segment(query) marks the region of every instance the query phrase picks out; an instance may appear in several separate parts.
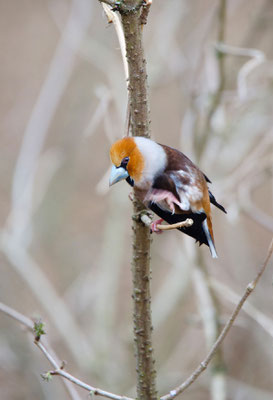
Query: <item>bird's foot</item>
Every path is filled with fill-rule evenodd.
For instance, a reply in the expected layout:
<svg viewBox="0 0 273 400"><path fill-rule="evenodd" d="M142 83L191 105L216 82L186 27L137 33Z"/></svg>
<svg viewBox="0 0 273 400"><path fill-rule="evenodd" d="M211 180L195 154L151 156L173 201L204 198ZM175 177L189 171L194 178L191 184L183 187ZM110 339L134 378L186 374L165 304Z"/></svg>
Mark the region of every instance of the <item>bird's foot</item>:
<svg viewBox="0 0 273 400"><path fill-rule="evenodd" d="M157 220L152 222L150 225L151 232L155 232L155 233L159 234L163 233L163 231L159 229L158 228L157 226L161 224L163 220L164 219L159 219Z"/></svg>

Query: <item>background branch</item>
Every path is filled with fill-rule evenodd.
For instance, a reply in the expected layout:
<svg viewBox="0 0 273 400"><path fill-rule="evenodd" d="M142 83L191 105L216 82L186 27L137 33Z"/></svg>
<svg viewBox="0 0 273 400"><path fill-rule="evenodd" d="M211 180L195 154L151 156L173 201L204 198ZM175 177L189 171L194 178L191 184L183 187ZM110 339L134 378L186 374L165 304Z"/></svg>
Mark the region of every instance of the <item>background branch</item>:
<svg viewBox="0 0 273 400"><path fill-rule="evenodd" d="M229 331L233 325L233 324L245 302L249 296L255 288L266 268L271 257L273 252L273 237L265 259L256 276L253 281L248 284L246 289L235 308L230 318L224 327L221 333L209 352L205 358L200 364L198 368L193 372L189 378L184 381L181 385L172 390L166 395L161 397L161 400L170 400L174 398L178 395L183 392L194 382L207 367L210 362Z"/></svg>
<svg viewBox="0 0 273 400"><path fill-rule="evenodd" d="M201 253L197 257L193 271L193 281L197 298L198 308L202 323L206 342L207 352L217 339L221 332L220 319L220 309L218 297L209 283L209 275ZM210 384L211 400L224 400L226 397L226 376L225 369L226 371L222 351L219 347L215 353L210 365Z"/></svg>
<svg viewBox="0 0 273 400"><path fill-rule="evenodd" d="M92 386L83 382L72 375L64 371L64 365L57 361L57 358L53 351L48 349L50 345L42 343L46 340L42 339L39 338L34 340L35 345L37 346L47 359L54 368L54 370L50 371L44 375L46 380L50 376L58 375L66 380L63 380L64 384L68 391L72 400L79 400L80 398L77 393L74 389L74 386L71 386L70 382L90 392L94 395L102 396L114 400L132 400L131 398L124 396L120 396L115 394ZM35 336L34 324L32 320L10 307L0 302L0 311L4 313L24 326L32 333L33 337Z"/></svg>
<svg viewBox="0 0 273 400"><path fill-rule="evenodd" d="M228 45L219 41L216 45L216 49L220 54L225 55L242 56L252 58L246 62L240 70L238 74L237 80L238 96L241 101L246 100L247 96L247 78L250 73L251 72L262 63L264 62L266 58L264 53L256 49L250 48L242 48Z"/></svg>
<svg viewBox="0 0 273 400"><path fill-rule="evenodd" d="M10 317L14 320L18 322L22 325L27 328L27 330L31 333L33 337L35 336L34 331L34 322L29 318L10 307L0 301L0 311ZM43 350L46 349L39 339L39 341L33 341L37 346L44 354L48 360L55 369L59 368L60 363L57 357L51 349L51 356L48 351L44 352ZM79 396L75 390L74 386L69 382L62 380L63 383L69 395L72 400L80 400ZM46 338L42 340L46 342ZM49 345L47 342L47 346L49 349Z"/></svg>

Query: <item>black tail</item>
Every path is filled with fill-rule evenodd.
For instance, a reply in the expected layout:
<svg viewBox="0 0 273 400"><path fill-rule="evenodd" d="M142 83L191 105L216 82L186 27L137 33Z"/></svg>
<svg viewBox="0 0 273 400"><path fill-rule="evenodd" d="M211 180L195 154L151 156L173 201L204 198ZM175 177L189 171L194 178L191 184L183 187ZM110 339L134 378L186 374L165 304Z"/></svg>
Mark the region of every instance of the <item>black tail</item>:
<svg viewBox="0 0 273 400"><path fill-rule="evenodd" d="M212 193L209 190L209 195L211 204L212 204L221 210L225 213L227 213L224 207L218 203Z"/></svg>

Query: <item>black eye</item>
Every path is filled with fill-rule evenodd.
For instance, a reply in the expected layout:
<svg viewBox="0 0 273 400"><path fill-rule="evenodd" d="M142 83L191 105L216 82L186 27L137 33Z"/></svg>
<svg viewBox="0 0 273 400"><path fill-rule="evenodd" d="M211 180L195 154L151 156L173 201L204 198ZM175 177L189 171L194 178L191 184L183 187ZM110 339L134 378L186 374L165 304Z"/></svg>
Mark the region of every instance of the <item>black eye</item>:
<svg viewBox="0 0 273 400"><path fill-rule="evenodd" d="M121 167L126 168L129 161L129 157L125 157L122 161L121 163Z"/></svg>

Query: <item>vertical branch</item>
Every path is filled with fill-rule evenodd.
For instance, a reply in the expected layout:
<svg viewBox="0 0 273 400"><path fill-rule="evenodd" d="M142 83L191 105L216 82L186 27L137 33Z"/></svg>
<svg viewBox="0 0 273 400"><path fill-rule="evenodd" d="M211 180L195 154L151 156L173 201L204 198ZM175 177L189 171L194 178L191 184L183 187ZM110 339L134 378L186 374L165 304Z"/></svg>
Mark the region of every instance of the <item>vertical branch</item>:
<svg viewBox="0 0 273 400"><path fill-rule="evenodd" d="M133 251L132 262L134 317L134 335L137 369L137 395L138 399L157 399L156 384L156 374L154 366L154 362L152 344L152 333L150 287L150 245L151 241L150 236L150 229L141 222L139 215L145 211L144 205L135 198L133 202L134 206L133 229ZM125 36L127 57L129 72L129 85L128 83L130 118L132 135L149 137L149 113L147 97L147 83L146 62L144 56L142 41L141 14L142 9L138 9L134 8L131 12L121 12L121 18Z"/></svg>
<svg viewBox="0 0 273 400"><path fill-rule="evenodd" d="M142 223L141 218L146 209L142 203L135 197L133 203L134 207L133 222L133 247L132 264L133 286L134 329L135 352L137 367L137 398L140 400L157 400L156 381L156 373L154 365L152 342L151 303L150 292L150 279L151 275L150 266L150 229ZM98 0L108 5L115 11L119 11L124 34L129 75L128 84L128 125L133 136L139 136L150 137L149 122L149 112L147 96L147 84L146 61L144 55L142 36L142 28L147 19L148 13L151 5L151 1L135 0L125 0L121 1L107 0Z"/></svg>
<svg viewBox="0 0 273 400"><path fill-rule="evenodd" d="M150 229L143 224L138 217L133 218L133 250L132 263L133 285L134 321L134 330L135 352L137 367L137 399L157 399L156 384L156 374L154 364L152 342L151 302L150 291L150 280L151 276L150 265L150 246L151 242L150 235ZM136 217L143 209L143 205L134 199L134 214Z"/></svg>
<svg viewBox="0 0 273 400"><path fill-rule="evenodd" d="M146 61L144 58L144 54L142 42L142 31L140 17L140 10L130 12L122 13L121 17L126 43L126 50L129 72L129 82L128 86L130 102L129 104L131 113L131 127L133 136L143 136L148 137L150 136L149 129L149 113L147 97L147 84Z"/></svg>
<svg viewBox="0 0 273 400"><path fill-rule="evenodd" d="M138 399L157 399L156 384L156 374L154 366L152 343L152 333L150 287L150 247L151 241L149 228L142 223L140 217L145 211L144 205L135 198L133 203L134 207L133 224L133 247L132 264L133 286L134 330L134 336L137 367L137 395ZM147 83L146 62L144 56L142 37L142 26L147 17L151 2L147 2L143 3L143 0L129 0L118 2L111 0L98 0L107 4L120 13L126 47L126 54L128 65L129 76L128 83L128 97L129 101L128 112L128 123L133 136L139 136L150 137L149 124L149 113L147 95ZM143 10L145 15L143 19Z"/></svg>

